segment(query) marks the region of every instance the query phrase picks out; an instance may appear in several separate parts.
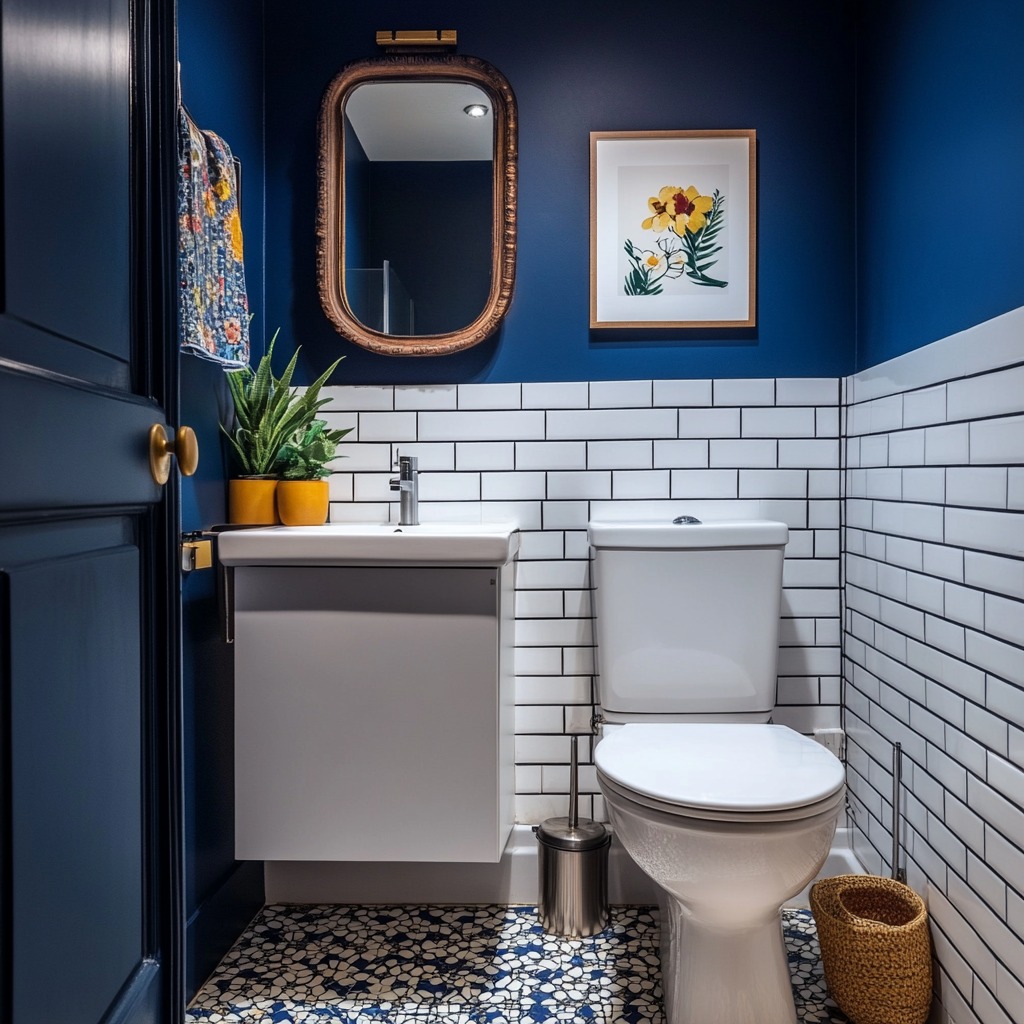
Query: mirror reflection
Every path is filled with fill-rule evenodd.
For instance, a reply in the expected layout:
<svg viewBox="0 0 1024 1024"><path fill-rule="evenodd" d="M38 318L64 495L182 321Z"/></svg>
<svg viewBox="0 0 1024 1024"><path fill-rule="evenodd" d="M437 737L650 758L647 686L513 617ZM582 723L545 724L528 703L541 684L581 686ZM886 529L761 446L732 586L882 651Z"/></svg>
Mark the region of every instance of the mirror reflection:
<svg viewBox="0 0 1024 1024"><path fill-rule="evenodd" d="M485 305L491 288L494 120L490 96L474 83L449 81L385 81L357 85L344 103L344 288L350 311L363 326L386 335L415 336L444 334L469 326Z"/></svg>

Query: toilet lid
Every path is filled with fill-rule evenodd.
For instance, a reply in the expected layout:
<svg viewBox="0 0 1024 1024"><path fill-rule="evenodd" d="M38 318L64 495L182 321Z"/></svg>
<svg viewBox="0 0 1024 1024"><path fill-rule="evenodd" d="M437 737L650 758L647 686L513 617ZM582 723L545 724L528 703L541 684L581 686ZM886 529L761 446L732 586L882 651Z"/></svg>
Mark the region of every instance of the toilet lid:
<svg viewBox="0 0 1024 1024"><path fill-rule="evenodd" d="M674 723L670 724L628 724L609 734L596 745L595 760L600 772L627 789L682 807L756 812L801 807L821 801L837 792L844 783L844 767L827 748L787 727L777 725Z"/></svg>

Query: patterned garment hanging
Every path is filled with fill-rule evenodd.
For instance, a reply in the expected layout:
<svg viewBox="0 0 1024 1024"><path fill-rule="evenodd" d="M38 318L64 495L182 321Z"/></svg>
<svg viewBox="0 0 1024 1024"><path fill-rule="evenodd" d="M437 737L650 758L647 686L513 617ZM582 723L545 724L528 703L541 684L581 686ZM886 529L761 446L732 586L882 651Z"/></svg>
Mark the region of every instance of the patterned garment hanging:
<svg viewBox="0 0 1024 1024"><path fill-rule="evenodd" d="M197 128L183 108L179 108L178 257L180 290L179 333L181 349L233 368L249 365L249 314L244 272L242 236L237 177L230 149L217 134Z"/></svg>

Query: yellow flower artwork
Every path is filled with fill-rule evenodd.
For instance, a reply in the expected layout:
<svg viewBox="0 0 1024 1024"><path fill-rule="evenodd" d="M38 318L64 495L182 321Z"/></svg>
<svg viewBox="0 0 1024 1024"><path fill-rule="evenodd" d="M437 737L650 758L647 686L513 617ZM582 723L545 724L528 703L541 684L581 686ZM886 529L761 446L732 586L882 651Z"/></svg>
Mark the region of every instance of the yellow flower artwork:
<svg viewBox="0 0 1024 1024"><path fill-rule="evenodd" d="M709 277L706 272L718 262L717 255L723 250L717 239L724 224L724 197L717 188L710 196L703 194L695 184L684 187L679 185L666 185L647 201L649 216L640 221L640 229L664 236L656 240L657 250L639 249L629 238L625 241L624 248L632 268L626 276L624 286L626 295L655 295L663 292L661 281L683 276L701 286L724 288L729 282Z"/></svg>

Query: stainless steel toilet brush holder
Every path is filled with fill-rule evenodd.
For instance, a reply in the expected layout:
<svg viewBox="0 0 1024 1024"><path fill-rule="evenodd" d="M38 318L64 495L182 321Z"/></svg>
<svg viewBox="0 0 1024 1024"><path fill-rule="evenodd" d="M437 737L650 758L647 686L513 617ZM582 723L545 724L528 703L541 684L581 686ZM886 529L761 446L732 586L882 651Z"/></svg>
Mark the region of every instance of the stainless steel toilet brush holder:
<svg viewBox="0 0 1024 1024"><path fill-rule="evenodd" d="M538 915L544 932L566 937L583 937L597 935L609 925L608 892L608 852L611 836L605 825L578 816L578 736L572 738L570 778L570 803L568 817L551 817L535 828L539 846L539 892Z"/></svg>

